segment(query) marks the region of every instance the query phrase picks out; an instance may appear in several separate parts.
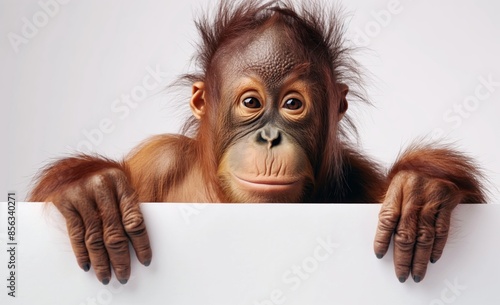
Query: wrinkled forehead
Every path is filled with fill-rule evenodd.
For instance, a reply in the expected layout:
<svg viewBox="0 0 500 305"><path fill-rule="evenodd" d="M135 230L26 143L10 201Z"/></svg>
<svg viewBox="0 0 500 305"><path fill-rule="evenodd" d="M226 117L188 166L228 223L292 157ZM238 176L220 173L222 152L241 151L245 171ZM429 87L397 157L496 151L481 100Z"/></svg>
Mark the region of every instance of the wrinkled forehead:
<svg viewBox="0 0 500 305"><path fill-rule="evenodd" d="M256 76L260 78L269 86L279 86L283 79L299 65L302 61L297 51L299 49L292 40L286 35L283 27L279 26L273 26L255 34L249 39L241 38L243 39L235 41L238 45L235 53L230 55L226 62L222 61L221 64L222 73L237 76Z"/></svg>

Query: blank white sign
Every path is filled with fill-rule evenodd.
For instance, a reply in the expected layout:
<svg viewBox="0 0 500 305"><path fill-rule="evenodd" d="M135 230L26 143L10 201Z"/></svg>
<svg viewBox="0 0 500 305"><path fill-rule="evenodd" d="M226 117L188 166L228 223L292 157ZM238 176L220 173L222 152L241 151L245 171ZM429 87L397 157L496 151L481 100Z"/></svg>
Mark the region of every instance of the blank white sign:
<svg viewBox="0 0 500 305"><path fill-rule="evenodd" d="M8 263L10 259L7 250L7 205L2 202L0 225L2 250L0 255L1 293L0 304L173 304L199 305L348 304L396 304L400 305L425 304L500 304L500 237L500 205L460 205L454 213L452 232L443 257L435 265L430 265L425 279L417 285L410 279L402 285L395 277L391 253L379 261L373 253L372 246L380 205L322 205L214 204L206 205L146 203L141 206L146 219L153 250L153 261L149 267L142 266L133 257L132 276L127 285L120 285L115 278L106 287L97 281L92 271L85 273L76 264L61 216L51 205L17 202L17 248L16 299L8 296Z"/></svg>

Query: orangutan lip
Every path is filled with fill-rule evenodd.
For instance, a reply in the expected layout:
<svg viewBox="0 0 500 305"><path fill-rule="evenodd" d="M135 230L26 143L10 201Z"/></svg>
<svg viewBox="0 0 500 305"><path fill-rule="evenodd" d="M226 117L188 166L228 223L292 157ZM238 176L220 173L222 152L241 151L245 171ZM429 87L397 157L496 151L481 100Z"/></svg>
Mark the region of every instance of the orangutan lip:
<svg viewBox="0 0 500 305"><path fill-rule="evenodd" d="M265 187L290 187L298 183L300 181L298 180L282 180L270 178L264 179L249 180L241 178L235 175L233 175L236 179L242 183L246 184L246 185L258 187L260 186Z"/></svg>

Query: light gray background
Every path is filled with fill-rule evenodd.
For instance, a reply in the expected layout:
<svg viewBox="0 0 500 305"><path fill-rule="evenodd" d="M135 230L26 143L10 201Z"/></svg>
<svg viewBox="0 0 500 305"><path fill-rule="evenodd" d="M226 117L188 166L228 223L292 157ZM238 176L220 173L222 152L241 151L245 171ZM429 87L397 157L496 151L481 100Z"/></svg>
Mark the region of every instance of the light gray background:
<svg viewBox="0 0 500 305"><path fill-rule="evenodd" d="M113 131L104 134L101 140L91 147L92 151L113 158L121 158L133 147L150 135L167 132L178 132L183 118L188 112L189 88L175 91L150 90L147 97L126 115L112 106L114 101L134 92L148 74L147 67L157 68L166 73L162 86L171 82L176 76L191 70L190 60L198 37L194 27L193 16L198 16L202 8L213 7L215 2L206 0L174 1L71 1L59 7L57 12L44 23L43 16L37 33L15 51L8 36L22 33L24 20L42 16L43 9L37 1L2 1L0 5L0 129L2 148L0 183L2 193L16 190L19 200L24 199L33 175L49 160L74 153L87 141L84 133L97 129L102 119L112 123ZM432 138L436 131L442 130L445 138L476 158L490 178L492 191L491 202L498 202L500 198L497 188L500 184L499 138L500 86L495 87L489 96L480 100L459 124L443 118L457 104L462 104L470 96L474 96L481 77L500 82L500 3L492 1L410 1L371 1L351 0L342 4L348 13L349 38L367 46L357 57L370 73L367 88L374 107L351 103L349 109L359 128L360 146L368 154L389 166L401 149L419 137ZM393 13L381 23L374 15L390 7L397 2L397 13ZM370 35L369 41L357 39L360 31Z"/></svg>

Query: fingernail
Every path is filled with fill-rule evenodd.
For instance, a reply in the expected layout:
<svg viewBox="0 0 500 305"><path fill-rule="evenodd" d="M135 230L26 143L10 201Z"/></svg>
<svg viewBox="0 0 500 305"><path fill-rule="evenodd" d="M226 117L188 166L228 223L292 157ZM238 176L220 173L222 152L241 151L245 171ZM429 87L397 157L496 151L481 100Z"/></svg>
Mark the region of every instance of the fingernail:
<svg viewBox="0 0 500 305"><path fill-rule="evenodd" d="M418 283L423 279L419 276L415 276L413 277L414 281L414 282Z"/></svg>
<svg viewBox="0 0 500 305"><path fill-rule="evenodd" d="M407 278L403 276L398 278L400 282L400 283L404 283L405 282Z"/></svg>
<svg viewBox="0 0 500 305"><path fill-rule="evenodd" d="M108 279L110 278L106 278L102 279L102 284L107 285L108 285L110 280Z"/></svg>
<svg viewBox="0 0 500 305"><path fill-rule="evenodd" d="M151 260L147 260L142 264L145 266L149 266L151 264Z"/></svg>
<svg viewBox="0 0 500 305"><path fill-rule="evenodd" d="M431 258L430 261L433 265L434 264L437 262L437 259Z"/></svg>
<svg viewBox="0 0 500 305"><path fill-rule="evenodd" d="M119 282L123 285L125 285L128 281L128 279L119 279Z"/></svg>
<svg viewBox="0 0 500 305"><path fill-rule="evenodd" d="M85 272L88 272L90 269L90 264L89 263L85 263L82 268Z"/></svg>
<svg viewBox="0 0 500 305"><path fill-rule="evenodd" d="M384 256L385 255L381 254L377 253L376 256L378 259L382 259Z"/></svg>

